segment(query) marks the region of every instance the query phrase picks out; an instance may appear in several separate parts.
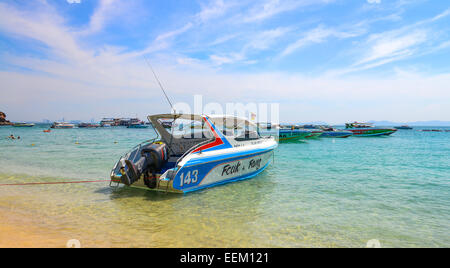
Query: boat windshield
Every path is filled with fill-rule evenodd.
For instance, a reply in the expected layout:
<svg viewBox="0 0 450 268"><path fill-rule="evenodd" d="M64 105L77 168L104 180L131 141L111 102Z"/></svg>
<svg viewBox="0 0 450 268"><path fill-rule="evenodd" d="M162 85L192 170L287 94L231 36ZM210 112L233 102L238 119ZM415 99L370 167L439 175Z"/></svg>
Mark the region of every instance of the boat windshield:
<svg viewBox="0 0 450 268"><path fill-rule="evenodd" d="M237 118L225 117L221 120L217 118L214 119L214 123L217 129L222 132L226 136L232 138L238 141L250 140L259 139L260 137L258 130L258 126L255 124L249 121Z"/></svg>
<svg viewBox="0 0 450 268"><path fill-rule="evenodd" d="M211 139L214 137L209 127L200 119L191 119L181 118L175 119L159 119L158 122L163 126L165 131L175 139Z"/></svg>
<svg viewBox="0 0 450 268"><path fill-rule="evenodd" d="M373 124L369 123L361 123L356 122L352 123L346 123L346 128L372 128L373 126Z"/></svg>

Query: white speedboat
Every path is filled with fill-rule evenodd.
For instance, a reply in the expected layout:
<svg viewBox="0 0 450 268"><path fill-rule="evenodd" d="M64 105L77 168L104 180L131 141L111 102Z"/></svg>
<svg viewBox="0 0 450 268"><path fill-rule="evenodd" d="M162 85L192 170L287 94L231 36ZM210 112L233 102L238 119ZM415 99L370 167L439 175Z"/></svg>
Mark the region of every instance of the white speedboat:
<svg viewBox="0 0 450 268"><path fill-rule="evenodd" d="M33 123L14 123L14 125L12 126L17 127L33 127L36 125Z"/></svg>
<svg viewBox="0 0 450 268"><path fill-rule="evenodd" d="M51 127L51 128L58 129L70 129L75 127L75 125L73 124L68 123L64 122L54 122L52 126Z"/></svg>
<svg viewBox="0 0 450 268"><path fill-rule="evenodd" d="M276 140L272 137L261 137L257 130L257 126L246 119L230 116L215 116L180 114L164 114L147 117L158 134L158 138L139 145L120 159L111 171L111 181L120 184L167 192L185 193L230 182L252 178L262 172L270 163L274 150L277 146ZM172 123L170 128L165 124L168 120Z"/></svg>

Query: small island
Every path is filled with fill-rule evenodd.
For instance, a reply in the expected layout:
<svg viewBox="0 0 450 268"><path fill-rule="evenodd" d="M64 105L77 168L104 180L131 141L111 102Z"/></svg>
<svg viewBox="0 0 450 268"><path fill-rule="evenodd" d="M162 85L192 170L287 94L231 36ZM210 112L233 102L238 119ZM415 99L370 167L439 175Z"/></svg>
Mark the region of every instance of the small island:
<svg viewBox="0 0 450 268"><path fill-rule="evenodd" d="M2 112L0 112L0 126L4 126L13 125L13 123L9 122L11 121L6 120L6 114Z"/></svg>

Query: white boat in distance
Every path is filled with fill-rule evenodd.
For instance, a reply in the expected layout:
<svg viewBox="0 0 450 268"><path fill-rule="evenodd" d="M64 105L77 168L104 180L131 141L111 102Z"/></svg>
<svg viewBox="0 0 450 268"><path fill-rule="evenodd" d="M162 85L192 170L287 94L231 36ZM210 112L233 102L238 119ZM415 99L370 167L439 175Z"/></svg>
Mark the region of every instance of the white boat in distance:
<svg viewBox="0 0 450 268"><path fill-rule="evenodd" d="M137 146L118 161L111 172L111 181L124 184L130 186L168 192L185 193L230 182L252 178L260 173L269 165L274 150L278 145L274 137L261 137L258 133L256 125L246 119L232 116L212 116L184 114L161 114L147 117L158 133L158 138ZM165 123L168 119L173 123L169 129Z"/></svg>
<svg viewBox="0 0 450 268"><path fill-rule="evenodd" d="M75 127L75 125L73 124L68 123L64 122L54 122L52 126L51 127L51 128L58 129L70 129Z"/></svg>

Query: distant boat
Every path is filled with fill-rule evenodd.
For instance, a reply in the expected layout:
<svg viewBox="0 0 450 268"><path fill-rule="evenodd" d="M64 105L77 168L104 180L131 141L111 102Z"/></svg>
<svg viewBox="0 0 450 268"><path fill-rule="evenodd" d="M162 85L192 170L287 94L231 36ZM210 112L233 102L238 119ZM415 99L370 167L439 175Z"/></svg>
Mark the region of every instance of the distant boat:
<svg viewBox="0 0 450 268"><path fill-rule="evenodd" d="M323 132L321 136L319 137L337 138L345 138L349 137L353 135L353 132L345 130L339 130L335 129L332 127L321 127L321 128Z"/></svg>
<svg viewBox="0 0 450 268"><path fill-rule="evenodd" d="M355 137L362 137L377 136L390 135L396 132L398 130L394 128L376 128L372 125L374 124L366 123L361 123L356 122L352 123L346 123L346 130L351 131Z"/></svg>
<svg viewBox="0 0 450 268"><path fill-rule="evenodd" d="M306 125L302 125L304 126L301 128L308 129L318 129L318 126L310 124Z"/></svg>
<svg viewBox="0 0 450 268"><path fill-rule="evenodd" d="M14 123L14 125L12 126L17 127L33 127L36 125L32 123Z"/></svg>
<svg viewBox="0 0 450 268"><path fill-rule="evenodd" d="M322 131L316 130L318 131L305 129L285 128L281 128L280 130L279 128L279 140L280 142L293 141L297 141L303 139L316 138L322 135Z"/></svg>
<svg viewBox="0 0 450 268"><path fill-rule="evenodd" d="M75 125L73 124L68 123L64 122L54 122L52 126L51 127L51 128L58 129L70 129L75 127Z"/></svg>
<svg viewBox="0 0 450 268"><path fill-rule="evenodd" d="M77 126L80 128L96 128L100 127L100 124L83 123L82 123L81 123Z"/></svg>
<svg viewBox="0 0 450 268"><path fill-rule="evenodd" d="M403 126L399 126L393 127L396 129L410 130L413 129L413 128L407 125L401 125Z"/></svg>
<svg viewBox="0 0 450 268"><path fill-rule="evenodd" d="M100 123L100 124L102 127L106 127L117 126L117 122L116 124L115 119L111 118L103 118Z"/></svg>
<svg viewBox="0 0 450 268"><path fill-rule="evenodd" d="M148 128L149 126L150 125L146 125L142 123L136 123L132 124L128 125L127 129L128 128Z"/></svg>
<svg viewBox="0 0 450 268"><path fill-rule="evenodd" d="M318 125L308 124L310 125L306 125L302 126L303 129L321 131L321 135L319 135L319 137L332 138L346 138L351 136L354 134L350 131L344 130L338 130L326 125Z"/></svg>

